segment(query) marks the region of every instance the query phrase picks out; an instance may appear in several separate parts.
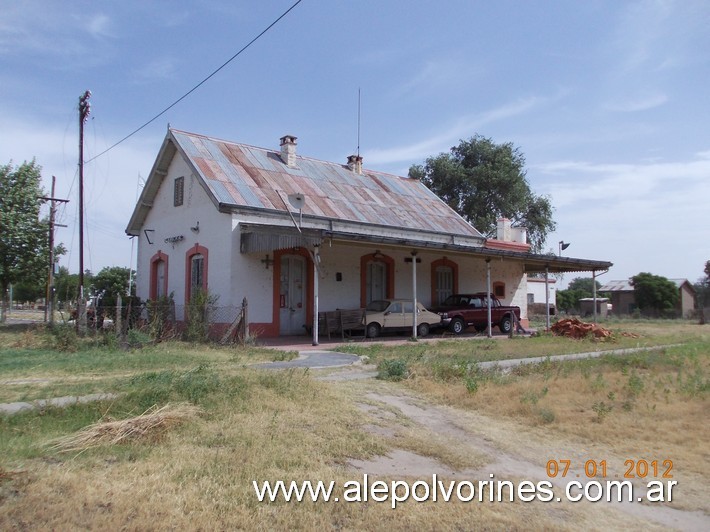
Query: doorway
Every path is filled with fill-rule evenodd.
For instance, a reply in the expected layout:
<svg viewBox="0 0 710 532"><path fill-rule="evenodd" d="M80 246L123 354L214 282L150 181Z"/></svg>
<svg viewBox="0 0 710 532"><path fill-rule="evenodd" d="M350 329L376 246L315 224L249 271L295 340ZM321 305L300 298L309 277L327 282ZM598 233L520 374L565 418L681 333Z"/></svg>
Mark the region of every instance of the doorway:
<svg viewBox="0 0 710 532"><path fill-rule="evenodd" d="M305 334L304 326L307 322L307 294L306 277L307 271L305 258L297 255L283 255L280 259L279 319L279 334L284 335L290 335Z"/></svg>

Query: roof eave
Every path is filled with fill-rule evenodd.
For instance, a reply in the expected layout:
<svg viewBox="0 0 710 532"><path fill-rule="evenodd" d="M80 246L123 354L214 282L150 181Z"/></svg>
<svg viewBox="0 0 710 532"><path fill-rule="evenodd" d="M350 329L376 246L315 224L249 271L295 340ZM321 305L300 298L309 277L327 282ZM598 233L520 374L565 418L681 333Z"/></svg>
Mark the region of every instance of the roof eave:
<svg viewBox="0 0 710 532"><path fill-rule="evenodd" d="M130 236L138 236L148 214L153 205L158 190L164 178L167 174L170 164L177 150L174 139L170 130L168 131L141 193L125 231Z"/></svg>

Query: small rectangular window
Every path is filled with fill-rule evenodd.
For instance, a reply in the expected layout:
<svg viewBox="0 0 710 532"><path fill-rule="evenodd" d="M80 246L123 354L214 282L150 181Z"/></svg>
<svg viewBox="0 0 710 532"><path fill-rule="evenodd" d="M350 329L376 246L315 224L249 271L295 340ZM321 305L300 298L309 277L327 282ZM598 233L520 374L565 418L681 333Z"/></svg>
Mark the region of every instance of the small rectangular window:
<svg viewBox="0 0 710 532"><path fill-rule="evenodd" d="M184 197L184 177L177 177L174 182L174 205L175 207L183 205Z"/></svg>

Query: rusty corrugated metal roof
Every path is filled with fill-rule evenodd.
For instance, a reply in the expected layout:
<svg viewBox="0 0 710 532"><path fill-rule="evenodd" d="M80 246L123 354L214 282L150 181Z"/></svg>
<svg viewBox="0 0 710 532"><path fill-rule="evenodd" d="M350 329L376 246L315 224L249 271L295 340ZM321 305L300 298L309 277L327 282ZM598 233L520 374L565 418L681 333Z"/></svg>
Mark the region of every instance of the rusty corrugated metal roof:
<svg viewBox="0 0 710 532"><path fill-rule="evenodd" d="M230 142L192 133L171 129L170 133L217 200L227 206L260 208L287 212L283 199L290 193L303 193L306 197L303 214L348 221L361 222L409 229L449 233L480 238L480 233L450 208L432 192L417 180L364 169L362 175L350 170L347 165L311 159L297 155L295 167L289 167L282 161L279 151Z"/></svg>

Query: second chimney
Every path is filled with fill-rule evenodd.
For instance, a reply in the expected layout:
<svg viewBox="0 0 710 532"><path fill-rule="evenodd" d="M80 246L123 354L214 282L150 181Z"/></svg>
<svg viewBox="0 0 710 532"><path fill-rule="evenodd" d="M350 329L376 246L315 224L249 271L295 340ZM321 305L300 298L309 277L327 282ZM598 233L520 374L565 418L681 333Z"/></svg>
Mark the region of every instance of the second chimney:
<svg viewBox="0 0 710 532"><path fill-rule="evenodd" d="M349 155L347 161L347 165L350 170L355 172L358 174L362 174L362 163L363 159L362 156L356 155Z"/></svg>
<svg viewBox="0 0 710 532"><path fill-rule="evenodd" d="M290 167L296 167L296 144L297 137L290 135L286 135L280 138L281 158L286 165Z"/></svg>

